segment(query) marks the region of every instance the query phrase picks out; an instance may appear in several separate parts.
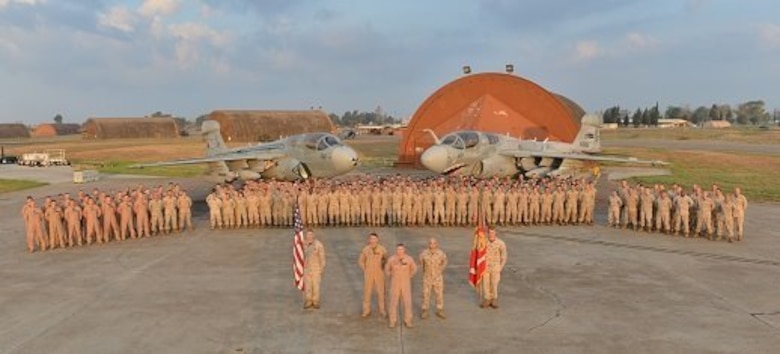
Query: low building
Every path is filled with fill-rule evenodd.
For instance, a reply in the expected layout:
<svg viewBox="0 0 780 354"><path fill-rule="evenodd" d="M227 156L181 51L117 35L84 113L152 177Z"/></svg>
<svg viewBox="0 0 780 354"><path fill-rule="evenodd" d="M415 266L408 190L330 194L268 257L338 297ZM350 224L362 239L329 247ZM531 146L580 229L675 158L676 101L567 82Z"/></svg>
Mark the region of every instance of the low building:
<svg viewBox="0 0 780 354"><path fill-rule="evenodd" d="M682 119L667 118L658 119L657 128L684 128L693 127L694 125L690 122L686 120Z"/></svg>
<svg viewBox="0 0 780 354"><path fill-rule="evenodd" d="M260 142L276 140L282 137L306 133L321 132L335 133L336 130L329 116L324 112L320 110L280 111L250 110L217 110L209 114L209 120L220 122L220 132L225 142Z"/></svg>
<svg viewBox="0 0 780 354"><path fill-rule="evenodd" d="M82 137L86 139L120 139L153 138L159 139L166 138L179 138L180 132L177 123L173 118L167 117L143 117L141 118L90 118L85 123L82 133Z"/></svg>
<svg viewBox="0 0 780 354"><path fill-rule="evenodd" d="M11 124L0 124L0 139L15 139L30 138L30 133L27 127L22 124L15 123Z"/></svg>
<svg viewBox="0 0 780 354"><path fill-rule="evenodd" d="M33 137L49 137L71 135L79 134L82 125L76 124L67 124L45 123L37 126L32 130L31 135Z"/></svg>
<svg viewBox="0 0 780 354"><path fill-rule="evenodd" d="M729 128L731 127L731 123L727 121L723 120L714 120L712 121L708 121L703 123L702 126L704 128L714 128L718 129L725 128Z"/></svg>

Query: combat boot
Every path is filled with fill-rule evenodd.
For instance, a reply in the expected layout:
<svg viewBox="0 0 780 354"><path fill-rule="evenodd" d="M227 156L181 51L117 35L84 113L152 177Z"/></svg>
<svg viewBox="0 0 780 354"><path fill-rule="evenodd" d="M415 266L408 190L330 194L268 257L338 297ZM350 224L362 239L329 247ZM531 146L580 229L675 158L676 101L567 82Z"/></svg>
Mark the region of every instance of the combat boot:
<svg viewBox="0 0 780 354"><path fill-rule="evenodd" d="M312 307L312 302L308 301L306 301L303 308L306 309L308 309Z"/></svg>
<svg viewBox="0 0 780 354"><path fill-rule="evenodd" d="M447 317L445 313L444 313L442 309L438 309L437 311L436 309L436 316L437 316L442 319L446 319Z"/></svg>
<svg viewBox="0 0 780 354"><path fill-rule="evenodd" d="M485 299L486 300L483 300L480 306L481 308L485 308L489 307L491 302L489 300Z"/></svg>
<svg viewBox="0 0 780 354"><path fill-rule="evenodd" d="M497 301L497 299L492 299L489 304L493 309L497 309L499 307Z"/></svg>
<svg viewBox="0 0 780 354"><path fill-rule="evenodd" d="M423 309L421 312L421 319L427 319L429 316L428 311L427 309Z"/></svg>

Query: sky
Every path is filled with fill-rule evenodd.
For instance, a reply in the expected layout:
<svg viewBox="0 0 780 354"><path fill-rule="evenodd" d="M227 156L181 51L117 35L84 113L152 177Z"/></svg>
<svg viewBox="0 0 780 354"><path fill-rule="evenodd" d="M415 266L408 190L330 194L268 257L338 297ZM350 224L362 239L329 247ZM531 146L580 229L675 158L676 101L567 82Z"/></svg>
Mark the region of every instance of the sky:
<svg viewBox="0 0 780 354"><path fill-rule="evenodd" d="M190 118L218 109L308 109L315 106L337 114L350 110L372 111L378 106L395 117L408 117L435 90L461 75L461 66L469 64L474 72L503 71L505 63L514 64L515 73L576 101L588 112L598 111L617 104L630 109L648 106L734 104L754 99L764 99L769 110L780 107L780 2L773 0L569 0L436 0L416 1L332 0L0 0L0 122L41 123L61 113L67 122L82 122L92 116L143 116L159 111Z"/></svg>

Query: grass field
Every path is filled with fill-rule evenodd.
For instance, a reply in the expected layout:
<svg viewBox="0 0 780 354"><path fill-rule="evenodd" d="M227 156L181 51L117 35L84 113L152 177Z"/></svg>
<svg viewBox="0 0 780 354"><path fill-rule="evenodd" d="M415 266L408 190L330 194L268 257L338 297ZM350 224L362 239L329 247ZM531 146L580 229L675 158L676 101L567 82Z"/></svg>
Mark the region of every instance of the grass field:
<svg viewBox="0 0 780 354"><path fill-rule="evenodd" d="M6 179L0 179L0 194L10 192L22 190L39 187L47 184L33 181L26 180Z"/></svg>
<svg viewBox="0 0 780 354"><path fill-rule="evenodd" d="M716 129L687 128L681 129L639 128L625 128L609 130L601 130L601 137L605 140L609 141L616 140L635 139L639 138L644 139L677 140L723 140L747 143L764 144L780 144L780 129L773 129L763 130L753 127L742 127L738 128Z"/></svg>
<svg viewBox="0 0 780 354"><path fill-rule="evenodd" d="M780 169L780 157L775 156L695 151L677 151L657 149L625 148L608 148L604 152L625 155L637 156L642 158L663 160L671 163L670 168L673 174L669 176L640 177L632 179L636 182L672 184L677 183L686 187L696 184L706 187L716 184L729 191L738 186L742 187L744 194L755 201L765 201L780 202L780 184L777 180L776 174Z"/></svg>

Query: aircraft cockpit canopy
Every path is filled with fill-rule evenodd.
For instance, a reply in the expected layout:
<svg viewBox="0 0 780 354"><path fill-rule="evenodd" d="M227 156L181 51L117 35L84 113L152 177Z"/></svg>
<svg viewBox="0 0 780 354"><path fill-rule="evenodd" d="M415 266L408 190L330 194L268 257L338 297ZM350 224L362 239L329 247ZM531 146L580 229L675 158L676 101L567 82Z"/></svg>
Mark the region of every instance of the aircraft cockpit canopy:
<svg viewBox="0 0 780 354"><path fill-rule="evenodd" d="M444 137L441 141L441 145L448 145L453 147L457 149L464 149L472 148L479 144L479 134L475 132L471 131L463 131L450 134Z"/></svg>
<svg viewBox="0 0 780 354"><path fill-rule="evenodd" d="M312 150L316 150L320 151L325 150L331 147L340 146L342 145L341 141L338 138L331 134L323 133L318 134L310 134L305 137L304 141L304 145L308 148Z"/></svg>

